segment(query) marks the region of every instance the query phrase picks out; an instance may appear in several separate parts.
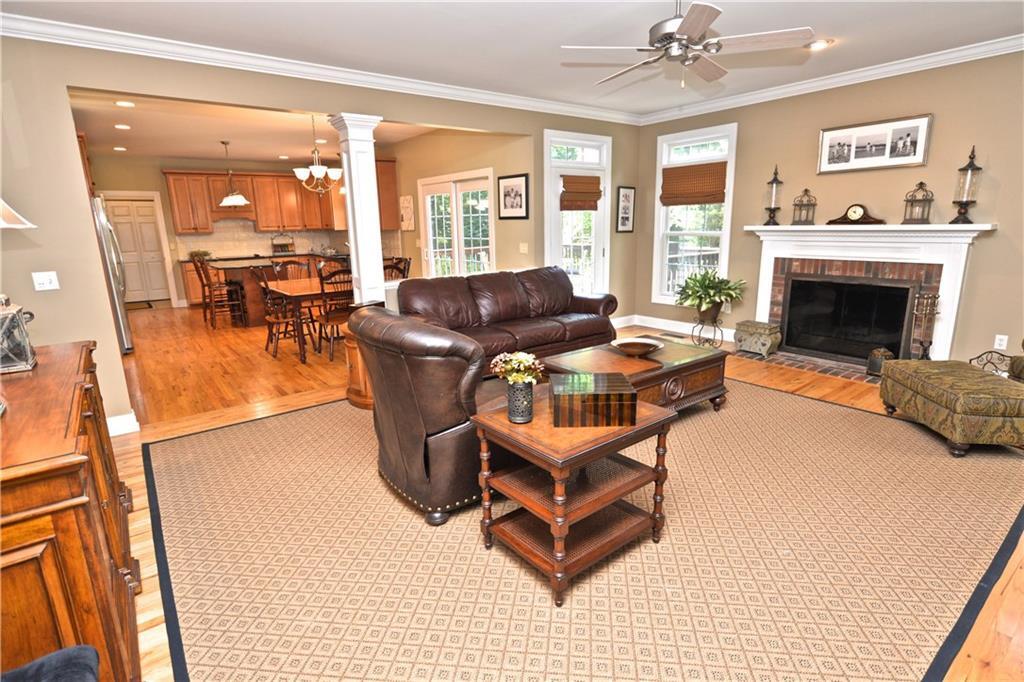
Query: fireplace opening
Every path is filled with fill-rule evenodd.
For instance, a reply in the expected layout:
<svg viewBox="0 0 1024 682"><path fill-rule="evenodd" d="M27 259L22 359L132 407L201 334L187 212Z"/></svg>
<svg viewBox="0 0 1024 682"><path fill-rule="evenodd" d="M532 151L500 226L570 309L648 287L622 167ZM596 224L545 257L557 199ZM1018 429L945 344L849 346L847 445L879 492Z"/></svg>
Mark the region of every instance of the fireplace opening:
<svg viewBox="0 0 1024 682"><path fill-rule="evenodd" d="M783 333L782 348L793 352L860 363L864 362L873 349L885 347L899 358L911 357L913 325L913 305L919 286L917 282L857 277L794 274L787 275L781 324Z"/></svg>

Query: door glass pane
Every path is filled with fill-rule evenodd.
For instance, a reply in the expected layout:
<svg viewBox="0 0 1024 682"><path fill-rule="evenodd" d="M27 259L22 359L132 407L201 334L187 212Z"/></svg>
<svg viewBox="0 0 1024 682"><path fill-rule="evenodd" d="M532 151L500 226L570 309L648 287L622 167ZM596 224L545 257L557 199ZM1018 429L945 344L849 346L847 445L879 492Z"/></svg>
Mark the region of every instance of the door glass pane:
<svg viewBox="0 0 1024 682"><path fill-rule="evenodd" d="M594 286L594 225L595 211L561 211L561 266L569 275L576 293L592 294Z"/></svg>
<svg viewBox="0 0 1024 682"><path fill-rule="evenodd" d="M491 238L489 226L489 206L488 189L475 189L460 192L461 225L463 252L462 273L468 274L490 271L490 246Z"/></svg>
<svg viewBox="0 0 1024 682"><path fill-rule="evenodd" d="M443 194L431 194L426 196L430 236L430 253L432 272L435 276L445 276L454 274L455 268L454 245L452 234L451 196L445 192Z"/></svg>

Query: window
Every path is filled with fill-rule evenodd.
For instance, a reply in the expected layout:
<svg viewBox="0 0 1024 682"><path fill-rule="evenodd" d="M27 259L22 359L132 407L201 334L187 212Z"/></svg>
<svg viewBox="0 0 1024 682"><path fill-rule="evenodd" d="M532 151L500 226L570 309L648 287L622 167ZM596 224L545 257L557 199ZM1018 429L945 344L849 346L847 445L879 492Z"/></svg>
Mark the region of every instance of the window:
<svg viewBox="0 0 1024 682"><path fill-rule="evenodd" d="M494 267L494 235L489 194L493 179L491 168L470 172L418 180L423 234L424 273L434 277L471 274L492 271Z"/></svg>
<svg viewBox="0 0 1024 682"><path fill-rule="evenodd" d="M715 269L723 276L728 275L729 232L736 143L737 123L658 137L657 194L655 201L655 238L653 260L652 303L675 303L677 287L691 274L704 269Z"/></svg>
<svg viewBox="0 0 1024 682"><path fill-rule="evenodd" d="M609 171L611 164L611 137L550 130L544 130L545 178L543 182L545 206L545 264L561 266L568 274L577 293L607 292L609 285L608 253L610 237L610 210Z"/></svg>

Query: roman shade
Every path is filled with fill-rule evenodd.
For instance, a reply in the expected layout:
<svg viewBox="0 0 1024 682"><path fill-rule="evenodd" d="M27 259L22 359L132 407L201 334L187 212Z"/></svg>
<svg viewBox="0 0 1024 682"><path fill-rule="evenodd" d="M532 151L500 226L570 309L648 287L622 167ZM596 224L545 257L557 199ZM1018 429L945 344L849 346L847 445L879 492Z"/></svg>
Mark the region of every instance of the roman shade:
<svg viewBox="0 0 1024 682"><path fill-rule="evenodd" d="M584 176L562 175L562 191L560 197L560 211L596 211L598 202L602 195L599 176Z"/></svg>
<svg viewBox="0 0 1024 682"><path fill-rule="evenodd" d="M726 168L727 162L718 162L663 168L660 201L665 206L721 203L725 201Z"/></svg>

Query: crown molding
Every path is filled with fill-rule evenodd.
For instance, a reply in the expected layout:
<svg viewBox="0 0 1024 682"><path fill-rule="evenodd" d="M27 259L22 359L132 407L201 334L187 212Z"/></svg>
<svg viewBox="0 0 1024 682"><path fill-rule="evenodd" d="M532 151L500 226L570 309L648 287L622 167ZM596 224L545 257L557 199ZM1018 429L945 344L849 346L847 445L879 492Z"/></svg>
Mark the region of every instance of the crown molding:
<svg viewBox="0 0 1024 682"><path fill-rule="evenodd" d="M545 113L635 125L639 122L639 115L614 110L490 91L288 59L173 40L0 12L0 35L4 36L185 62L402 93Z"/></svg>
<svg viewBox="0 0 1024 682"><path fill-rule="evenodd" d="M765 102L1024 50L1024 33L761 90L640 114L394 76L270 56L0 12L0 35L5 36L240 70L501 107L642 126Z"/></svg>
<svg viewBox="0 0 1024 682"><path fill-rule="evenodd" d="M776 100L940 67L1007 54L1024 50L1024 33L950 49L784 85L760 90L662 110L639 116L639 125L648 125Z"/></svg>

